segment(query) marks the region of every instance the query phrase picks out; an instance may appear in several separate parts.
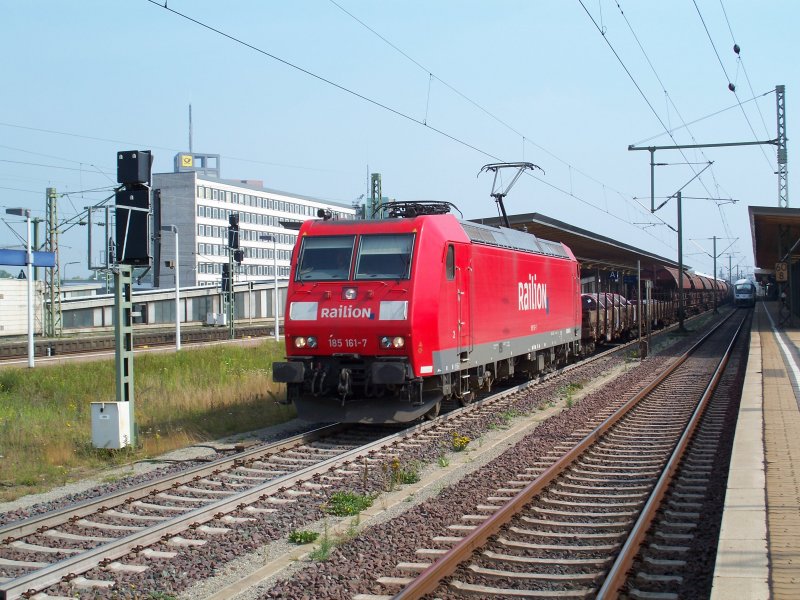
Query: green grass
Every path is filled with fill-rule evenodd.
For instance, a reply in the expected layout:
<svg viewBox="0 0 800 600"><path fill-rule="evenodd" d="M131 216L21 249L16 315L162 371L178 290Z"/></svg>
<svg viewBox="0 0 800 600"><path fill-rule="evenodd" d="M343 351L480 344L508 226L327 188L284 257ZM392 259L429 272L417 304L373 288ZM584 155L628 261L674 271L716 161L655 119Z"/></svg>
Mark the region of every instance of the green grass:
<svg viewBox="0 0 800 600"><path fill-rule="evenodd" d="M315 541L319 537L319 533L311 531L303 530L301 531L295 530L289 533L288 540L289 542L300 545L310 543Z"/></svg>
<svg viewBox="0 0 800 600"><path fill-rule="evenodd" d="M324 506L324 510L329 514L336 516L353 516L372 506L375 496L371 495L366 495L349 492L335 492Z"/></svg>
<svg viewBox="0 0 800 600"><path fill-rule="evenodd" d="M126 464L196 442L255 429L286 421L294 416L294 408L276 405L272 399L281 392L271 380L271 363L283 356L283 347L268 339L256 346L217 345L195 350L185 349L178 353L154 353L137 356L134 361L134 398L135 420L138 427L137 448L118 451L96 450L91 445L91 402L115 401L114 360L109 360L25 369L10 368L0 371L0 500L6 500L54 486L104 467Z"/></svg>

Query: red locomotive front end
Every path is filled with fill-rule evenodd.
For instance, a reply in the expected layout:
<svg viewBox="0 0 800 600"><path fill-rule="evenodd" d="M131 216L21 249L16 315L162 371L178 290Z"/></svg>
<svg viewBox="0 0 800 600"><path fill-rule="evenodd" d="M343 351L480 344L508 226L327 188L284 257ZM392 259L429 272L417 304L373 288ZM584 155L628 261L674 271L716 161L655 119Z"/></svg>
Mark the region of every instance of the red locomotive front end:
<svg viewBox="0 0 800 600"><path fill-rule="evenodd" d="M378 422L404 422L422 415L434 404L425 402L409 354L412 338L409 313L414 291L412 273L419 231L409 220L388 221L309 221L302 226L292 261L292 277L288 291L285 324L287 362L274 364L274 380L287 383L287 400L295 404L301 417L311 420L332 420Z"/></svg>

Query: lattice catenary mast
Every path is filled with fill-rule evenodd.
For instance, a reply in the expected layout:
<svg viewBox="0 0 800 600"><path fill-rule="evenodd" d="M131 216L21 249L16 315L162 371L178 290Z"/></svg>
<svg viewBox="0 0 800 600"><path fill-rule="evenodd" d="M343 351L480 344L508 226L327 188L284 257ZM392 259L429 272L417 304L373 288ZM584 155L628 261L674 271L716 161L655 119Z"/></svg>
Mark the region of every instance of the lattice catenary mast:
<svg viewBox="0 0 800 600"><path fill-rule="evenodd" d="M779 196L779 201L778 206L781 208L789 208L788 179L788 166L785 107L785 85L776 85L777 125L777 153Z"/></svg>

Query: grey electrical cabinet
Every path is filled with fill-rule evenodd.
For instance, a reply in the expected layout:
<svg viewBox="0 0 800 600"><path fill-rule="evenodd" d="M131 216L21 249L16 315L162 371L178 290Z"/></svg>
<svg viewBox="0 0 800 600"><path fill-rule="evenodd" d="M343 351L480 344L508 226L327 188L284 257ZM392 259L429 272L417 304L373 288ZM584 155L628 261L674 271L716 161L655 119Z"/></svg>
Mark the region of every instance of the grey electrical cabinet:
<svg viewBox="0 0 800 600"><path fill-rule="evenodd" d="M91 402L92 431L92 443L95 448L120 449L131 445L131 431L130 402Z"/></svg>

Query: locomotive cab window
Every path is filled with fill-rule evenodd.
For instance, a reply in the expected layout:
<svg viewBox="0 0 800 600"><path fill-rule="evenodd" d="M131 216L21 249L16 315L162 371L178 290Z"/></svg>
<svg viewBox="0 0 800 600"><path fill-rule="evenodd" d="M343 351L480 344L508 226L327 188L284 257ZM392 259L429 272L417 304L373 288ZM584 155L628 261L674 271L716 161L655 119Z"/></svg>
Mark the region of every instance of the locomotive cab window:
<svg viewBox="0 0 800 600"><path fill-rule="evenodd" d="M345 280L349 278L350 270L355 242L355 236L322 236L318 237L304 237L295 278L299 281L314 281Z"/></svg>
<svg viewBox="0 0 800 600"><path fill-rule="evenodd" d="M414 236L410 234L399 234L395 235L362 235L361 239L356 267L355 279L408 279L410 275L410 268Z"/></svg>
<svg viewBox="0 0 800 600"><path fill-rule="evenodd" d="M447 248L446 261L446 276L448 281L451 281L455 279L455 253L454 246L450 243Z"/></svg>

